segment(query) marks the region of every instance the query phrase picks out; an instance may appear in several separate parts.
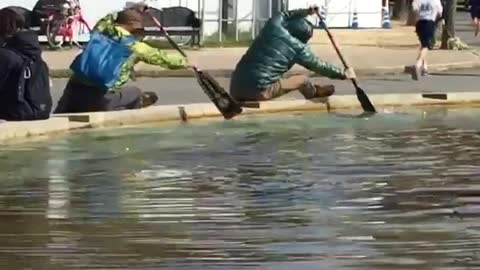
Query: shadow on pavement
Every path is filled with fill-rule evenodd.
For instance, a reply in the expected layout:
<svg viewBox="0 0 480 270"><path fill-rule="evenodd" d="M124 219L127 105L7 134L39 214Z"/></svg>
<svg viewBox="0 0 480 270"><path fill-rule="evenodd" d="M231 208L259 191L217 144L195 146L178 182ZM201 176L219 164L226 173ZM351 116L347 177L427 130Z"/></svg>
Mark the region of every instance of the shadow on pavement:
<svg viewBox="0 0 480 270"><path fill-rule="evenodd" d="M480 74L458 73L429 73L429 75L434 76L448 76L465 77L480 77Z"/></svg>

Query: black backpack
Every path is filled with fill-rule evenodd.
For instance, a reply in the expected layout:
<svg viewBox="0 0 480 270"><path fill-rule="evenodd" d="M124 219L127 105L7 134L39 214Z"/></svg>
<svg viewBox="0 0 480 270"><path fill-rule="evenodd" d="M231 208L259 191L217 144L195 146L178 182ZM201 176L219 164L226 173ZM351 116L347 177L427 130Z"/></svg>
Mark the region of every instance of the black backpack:
<svg viewBox="0 0 480 270"><path fill-rule="evenodd" d="M0 86L0 119L13 121L38 120L49 119L52 107L52 99L50 91L50 87L49 70L47 65L40 57L37 59L31 59L11 48L3 47L3 49L7 49L13 51L23 59L23 64L18 75L18 80L15 80L16 84Z"/></svg>

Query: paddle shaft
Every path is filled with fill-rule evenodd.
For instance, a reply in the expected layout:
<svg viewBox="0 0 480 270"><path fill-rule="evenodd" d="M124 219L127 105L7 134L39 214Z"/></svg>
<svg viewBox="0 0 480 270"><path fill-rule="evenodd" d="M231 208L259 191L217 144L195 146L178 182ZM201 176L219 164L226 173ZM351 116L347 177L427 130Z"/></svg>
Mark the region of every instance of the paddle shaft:
<svg viewBox="0 0 480 270"><path fill-rule="evenodd" d="M317 10L317 15L321 23L323 23L324 27L325 30L336 52L345 68L345 69L349 69L349 66L343 55L340 50L338 45L335 39L326 25L326 24L321 17L321 16ZM359 88L356 78L352 78L351 80L353 84L356 89Z"/></svg>
<svg viewBox="0 0 480 270"><path fill-rule="evenodd" d="M199 68L195 66L190 66L195 73L200 84L204 91L226 119L230 119L236 115L242 112L241 108L223 88L211 77L207 73L203 73ZM169 35L167 31L163 27L159 21L149 12L148 12L150 16L154 22L160 29L164 34L170 44L183 56L188 59L187 55ZM206 89L210 87L214 89L213 93ZM227 107L224 106L226 101Z"/></svg>
<svg viewBox="0 0 480 270"><path fill-rule="evenodd" d="M180 54L186 58L187 58L187 56L183 49L180 48L176 42L172 39L168 33L157 19L148 11L148 13L154 22L160 29L164 34L168 41ZM196 69L195 67L194 69Z"/></svg>

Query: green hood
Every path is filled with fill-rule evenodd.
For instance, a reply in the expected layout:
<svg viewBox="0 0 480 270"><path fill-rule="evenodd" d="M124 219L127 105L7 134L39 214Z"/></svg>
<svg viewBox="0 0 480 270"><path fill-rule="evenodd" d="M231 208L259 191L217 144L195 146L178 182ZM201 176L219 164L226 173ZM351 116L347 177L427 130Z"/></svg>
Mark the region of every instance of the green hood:
<svg viewBox="0 0 480 270"><path fill-rule="evenodd" d="M301 41L301 42L306 44L312 38L313 32L313 26L309 21L304 18L294 18L287 23L286 28L291 35Z"/></svg>

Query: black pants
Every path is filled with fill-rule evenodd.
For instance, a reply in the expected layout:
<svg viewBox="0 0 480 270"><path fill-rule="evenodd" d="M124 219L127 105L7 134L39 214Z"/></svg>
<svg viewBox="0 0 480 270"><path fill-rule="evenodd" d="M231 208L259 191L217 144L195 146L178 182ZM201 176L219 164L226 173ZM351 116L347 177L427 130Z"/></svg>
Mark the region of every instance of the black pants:
<svg viewBox="0 0 480 270"><path fill-rule="evenodd" d="M138 87L128 86L122 88L114 92L107 92L106 94L101 90L95 87L87 85L72 77L69 81L62 96L59 101L54 113L76 113L102 111L111 111L129 109L137 109L142 107L142 92Z"/></svg>

